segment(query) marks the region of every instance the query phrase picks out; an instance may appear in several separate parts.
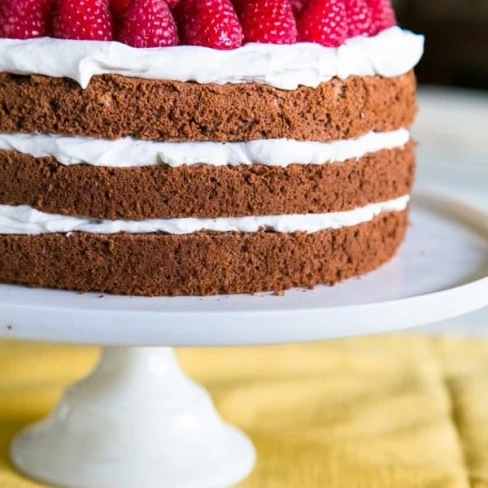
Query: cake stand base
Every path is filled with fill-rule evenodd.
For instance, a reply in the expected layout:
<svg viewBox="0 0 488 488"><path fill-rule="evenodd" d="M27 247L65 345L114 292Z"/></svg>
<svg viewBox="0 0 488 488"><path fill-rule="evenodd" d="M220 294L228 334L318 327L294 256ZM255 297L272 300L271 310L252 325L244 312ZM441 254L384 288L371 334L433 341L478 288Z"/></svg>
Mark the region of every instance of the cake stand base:
<svg viewBox="0 0 488 488"><path fill-rule="evenodd" d="M168 348L138 348L110 347L104 349L99 363L90 375L67 390L55 412L45 421L22 432L14 441L11 448L12 460L19 470L40 481L69 488L152 488L159 487L182 488L221 488L231 486L247 476L255 465L255 450L246 436L220 419L207 392L184 375L179 366L172 350Z"/></svg>

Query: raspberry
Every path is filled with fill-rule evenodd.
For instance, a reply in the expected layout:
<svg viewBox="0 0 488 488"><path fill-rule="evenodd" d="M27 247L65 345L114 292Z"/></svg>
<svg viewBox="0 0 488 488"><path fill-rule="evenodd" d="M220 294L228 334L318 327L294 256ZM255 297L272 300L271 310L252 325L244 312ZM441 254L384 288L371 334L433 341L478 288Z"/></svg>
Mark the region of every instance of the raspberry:
<svg viewBox="0 0 488 488"><path fill-rule="evenodd" d="M390 0L367 0L370 8L372 11L372 29L371 34L375 35L384 30L391 27L397 25L395 13Z"/></svg>
<svg viewBox="0 0 488 488"><path fill-rule="evenodd" d="M372 12L367 3L366 0L346 0L345 4L346 6L346 12L348 24L348 28L347 37L349 38L362 35L367 36L373 33L373 27Z"/></svg>
<svg viewBox="0 0 488 488"><path fill-rule="evenodd" d="M0 37L6 38L25 39L40 37L49 35L51 30L51 17L53 4L52 0L0 0Z"/></svg>
<svg viewBox="0 0 488 488"><path fill-rule="evenodd" d="M113 36L112 29L112 21L107 0L59 0L58 4L57 11L54 17L53 30L54 37L66 39L91 40L112 40Z"/></svg>
<svg viewBox="0 0 488 488"><path fill-rule="evenodd" d="M297 20L298 40L302 42L312 42L320 44L327 47L338 47L345 41L347 33L347 22L345 5L343 0L309 0L305 5Z"/></svg>
<svg viewBox="0 0 488 488"><path fill-rule="evenodd" d="M181 0L178 5L175 13L177 20L180 24L180 35L182 44L203 46L221 50L235 49L241 46L243 41L243 32L236 13L232 5L229 0Z"/></svg>
<svg viewBox="0 0 488 488"><path fill-rule="evenodd" d="M124 15L120 20L120 24L117 30L117 34L116 39L121 42L138 48L172 46L177 45L178 41L177 27L167 3L163 0L132 0Z"/></svg>
<svg viewBox="0 0 488 488"><path fill-rule="evenodd" d="M286 0L249 0L244 3L240 9L239 17L241 21L245 42L251 42L281 44L291 44L296 43L297 37L297 32L295 20L290 3Z"/></svg>

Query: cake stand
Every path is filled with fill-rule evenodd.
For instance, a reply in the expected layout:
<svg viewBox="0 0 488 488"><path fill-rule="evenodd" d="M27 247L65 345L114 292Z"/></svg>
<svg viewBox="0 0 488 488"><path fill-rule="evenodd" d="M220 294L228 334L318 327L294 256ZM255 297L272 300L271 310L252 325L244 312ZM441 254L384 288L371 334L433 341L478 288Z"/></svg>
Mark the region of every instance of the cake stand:
<svg viewBox="0 0 488 488"><path fill-rule="evenodd" d="M360 279L353 279L334 287L318 287L314 290L293 290L280 297L274 295L162 298L135 298L0 286L0 336L19 339L105 345L100 362L89 376L67 390L55 412L46 420L20 433L11 446L12 461L19 470L34 478L50 484L73 488L222 488L238 482L252 470L255 460L254 447L245 435L220 419L207 392L184 375L178 366L170 346L220 346L304 342L392 331L448 319L488 305L488 213L445 197L423 192L414 197L411 228L407 240L396 258L383 268Z"/></svg>

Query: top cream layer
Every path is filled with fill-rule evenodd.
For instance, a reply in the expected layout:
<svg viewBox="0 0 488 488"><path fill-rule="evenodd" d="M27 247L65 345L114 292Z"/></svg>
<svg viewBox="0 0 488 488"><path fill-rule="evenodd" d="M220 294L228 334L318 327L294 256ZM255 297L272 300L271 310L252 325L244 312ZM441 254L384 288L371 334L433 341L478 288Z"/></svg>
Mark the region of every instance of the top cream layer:
<svg viewBox="0 0 488 488"><path fill-rule="evenodd" d="M301 86L315 87L335 77L345 79L353 75L395 77L406 73L415 67L423 54L424 38L394 26L373 37L358 37L347 40L340 48L328 48L317 44L299 43L293 45L249 44L234 50L222 51L196 46L184 46L138 49L116 42L83 41L43 38L24 40L0 39L0 72L24 75L38 74L54 77L65 77L73 79L85 89L94 75L113 74L148 79L220 84L233 83L260 83L291 91Z"/></svg>

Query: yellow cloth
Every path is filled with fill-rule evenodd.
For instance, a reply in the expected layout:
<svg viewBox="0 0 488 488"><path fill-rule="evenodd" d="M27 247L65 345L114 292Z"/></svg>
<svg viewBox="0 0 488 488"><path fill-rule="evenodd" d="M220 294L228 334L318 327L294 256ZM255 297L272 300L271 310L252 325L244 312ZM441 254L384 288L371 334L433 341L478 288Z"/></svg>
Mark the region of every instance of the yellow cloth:
<svg viewBox="0 0 488 488"><path fill-rule="evenodd" d="M432 339L414 336L386 336L307 345L233 349L181 350L179 356L185 370L209 389L222 416L247 431L257 447L259 459L255 471L238 488L441 488L488 487L488 341L469 339ZM63 388L90 370L96 358L97 349L91 348L0 342L0 488L32 488L40 486L13 472L9 465L7 451L12 436L24 426L45 416L55 405Z"/></svg>

